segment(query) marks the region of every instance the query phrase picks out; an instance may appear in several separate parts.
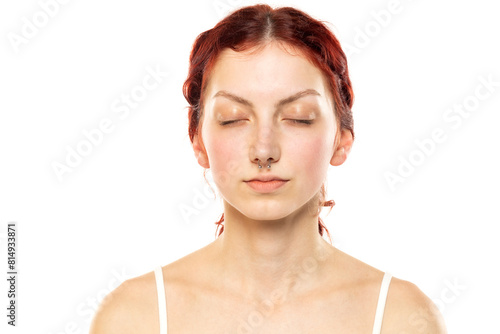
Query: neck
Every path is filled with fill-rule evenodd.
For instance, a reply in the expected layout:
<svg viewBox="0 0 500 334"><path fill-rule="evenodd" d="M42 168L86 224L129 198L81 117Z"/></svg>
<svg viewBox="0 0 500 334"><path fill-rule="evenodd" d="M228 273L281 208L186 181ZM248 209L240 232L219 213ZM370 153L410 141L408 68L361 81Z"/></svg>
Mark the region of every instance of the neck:
<svg viewBox="0 0 500 334"><path fill-rule="evenodd" d="M284 296L293 297L314 288L321 278L324 270L327 255L333 253L333 247L322 238L318 231L318 215L311 215L307 209L307 204L301 209L281 219L264 221L250 219L224 201L224 232L215 242L217 249L217 255L223 274L225 287L231 287L253 301L265 300L278 291Z"/></svg>

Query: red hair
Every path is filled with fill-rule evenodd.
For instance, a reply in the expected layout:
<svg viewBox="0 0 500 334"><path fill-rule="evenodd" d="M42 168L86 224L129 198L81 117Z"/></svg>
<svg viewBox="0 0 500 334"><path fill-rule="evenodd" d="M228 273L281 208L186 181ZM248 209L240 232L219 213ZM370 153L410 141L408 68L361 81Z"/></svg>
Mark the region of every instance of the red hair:
<svg viewBox="0 0 500 334"><path fill-rule="evenodd" d="M349 77L346 57L337 39L324 23L313 18L300 10L290 7L283 7L274 9L268 5L259 4L238 9L223 19L212 28L198 35L195 41L191 52L188 76L183 86L183 94L188 102L189 136L192 143L195 135L201 133L200 121L203 109L203 97L209 75L221 51L227 48L240 52L262 44L268 41L275 40L294 47L301 51L305 57L321 70L329 84L329 88L334 100L336 118L341 130L349 130L354 138L352 113L351 109L354 97ZM330 206L330 212L334 204L333 200L325 201L326 190L323 183L320 192L318 214L322 207ZM331 240L328 230L318 215L318 230L321 236L326 232ZM224 213L217 223L217 230L221 227L219 235L223 232Z"/></svg>

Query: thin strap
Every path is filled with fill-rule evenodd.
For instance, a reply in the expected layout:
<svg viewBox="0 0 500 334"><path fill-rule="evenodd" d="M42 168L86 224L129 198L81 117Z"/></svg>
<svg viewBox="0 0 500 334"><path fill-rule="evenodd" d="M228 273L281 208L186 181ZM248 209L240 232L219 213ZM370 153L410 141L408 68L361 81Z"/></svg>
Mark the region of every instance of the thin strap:
<svg viewBox="0 0 500 334"><path fill-rule="evenodd" d="M166 303L166 299L164 283L162 269L161 265L160 267L155 268L155 272L156 284L158 296L159 322L160 326L160 334L167 334L167 320Z"/></svg>
<svg viewBox="0 0 500 334"><path fill-rule="evenodd" d="M381 285L378 301L375 317L374 325L373 329L372 334L380 334L385 307L388 291L390 283L392 276L391 274L386 272L384 275Z"/></svg>

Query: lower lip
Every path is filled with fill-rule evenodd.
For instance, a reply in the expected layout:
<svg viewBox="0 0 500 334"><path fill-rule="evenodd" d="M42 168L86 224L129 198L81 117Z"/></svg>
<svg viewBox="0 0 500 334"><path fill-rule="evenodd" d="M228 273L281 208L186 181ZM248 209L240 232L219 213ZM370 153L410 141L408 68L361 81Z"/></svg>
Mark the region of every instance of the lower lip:
<svg viewBox="0 0 500 334"><path fill-rule="evenodd" d="M287 181L281 180L273 180L271 181L247 181L246 183L253 189L259 192L266 193L268 193L276 190L285 185Z"/></svg>

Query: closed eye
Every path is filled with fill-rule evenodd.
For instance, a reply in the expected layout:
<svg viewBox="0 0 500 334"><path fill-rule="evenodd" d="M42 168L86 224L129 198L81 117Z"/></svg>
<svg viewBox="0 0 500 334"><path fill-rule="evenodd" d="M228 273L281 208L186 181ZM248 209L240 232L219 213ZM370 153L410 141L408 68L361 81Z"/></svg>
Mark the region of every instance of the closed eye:
<svg viewBox="0 0 500 334"><path fill-rule="evenodd" d="M306 124L310 125L311 124L314 122L311 120L304 120L290 119L293 123ZM228 125L229 124L233 124L244 120L228 120L230 121L225 121L218 123L222 126Z"/></svg>
<svg viewBox="0 0 500 334"><path fill-rule="evenodd" d="M314 122L311 120L300 120L292 119L291 121L295 123L306 124L311 124Z"/></svg>
<svg viewBox="0 0 500 334"><path fill-rule="evenodd" d="M225 121L218 123L222 126L234 123L241 121L242 120L231 120L229 121Z"/></svg>

